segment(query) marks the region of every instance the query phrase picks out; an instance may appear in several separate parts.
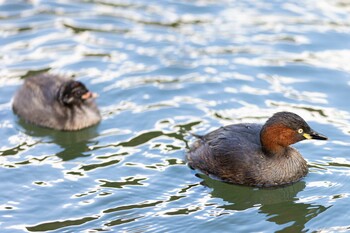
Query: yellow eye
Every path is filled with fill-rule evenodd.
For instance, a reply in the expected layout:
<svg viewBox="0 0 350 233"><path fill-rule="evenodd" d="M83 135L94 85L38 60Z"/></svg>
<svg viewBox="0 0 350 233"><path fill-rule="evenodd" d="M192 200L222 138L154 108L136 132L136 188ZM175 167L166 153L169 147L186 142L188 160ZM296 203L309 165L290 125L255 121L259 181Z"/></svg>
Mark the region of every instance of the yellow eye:
<svg viewBox="0 0 350 233"><path fill-rule="evenodd" d="M298 132L299 134L303 133L303 129L299 129Z"/></svg>

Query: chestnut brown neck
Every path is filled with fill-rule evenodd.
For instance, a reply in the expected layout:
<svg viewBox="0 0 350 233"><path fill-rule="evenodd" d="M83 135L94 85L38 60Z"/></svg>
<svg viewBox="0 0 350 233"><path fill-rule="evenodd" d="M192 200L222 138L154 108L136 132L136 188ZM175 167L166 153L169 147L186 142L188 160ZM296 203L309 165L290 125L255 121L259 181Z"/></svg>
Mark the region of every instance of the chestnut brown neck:
<svg viewBox="0 0 350 233"><path fill-rule="evenodd" d="M260 139L263 151L267 153L270 156L284 156L287 149L289 145L296 143L298 141L295 136L295 131L289 128L282 124L274 124L270 125L264 125L260 133Z"/></svg>

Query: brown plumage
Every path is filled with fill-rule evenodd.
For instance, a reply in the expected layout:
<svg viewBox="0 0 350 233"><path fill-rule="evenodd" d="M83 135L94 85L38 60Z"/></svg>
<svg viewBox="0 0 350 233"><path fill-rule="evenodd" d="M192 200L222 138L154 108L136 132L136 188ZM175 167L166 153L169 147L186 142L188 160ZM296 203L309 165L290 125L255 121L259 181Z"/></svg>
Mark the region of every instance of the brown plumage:
<svg viewBox="0 0 350 233"><path fill-rule="evenodd" d="M49 74L43 74L27 78L15 95L13 102L13 109L16 114L27 122L44 127L60 130L78 130L97 124L101 119L99 111L93 99L94 99L95 94L88 90L83 83L65 77Z"/></svg>
<svg viewBox="0 0 350 233"><path fill-rule="evenodd" d="M225 126L211 132L203 136L196 136L199 138L192 146L187 155L188 165L193 168L198 169L208 175L216 177L224 181L232 183L253 186L266 187L289 184L298 181L307 174L308 170L307 164L299 152L290 145L305 139L309 139L328 140L325 136L317 133L299 116L290 112L278 112L271 117L264 125L252 124L237 124Z"/></svg>

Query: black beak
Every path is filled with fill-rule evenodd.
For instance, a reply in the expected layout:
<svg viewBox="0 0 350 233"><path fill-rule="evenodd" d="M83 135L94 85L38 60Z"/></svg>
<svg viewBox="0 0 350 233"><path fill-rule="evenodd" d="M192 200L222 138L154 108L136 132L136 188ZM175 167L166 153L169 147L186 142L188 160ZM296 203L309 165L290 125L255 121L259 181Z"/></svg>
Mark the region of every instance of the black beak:
<svg viewBox="0 0 350 233"><path fill-rule="evenodd" d="M327 140L329 139L325 136L321 134L316 132L317 131L312 130L308 133L304 133L303 137L304 136L307 139L325 140Z"/></svg>

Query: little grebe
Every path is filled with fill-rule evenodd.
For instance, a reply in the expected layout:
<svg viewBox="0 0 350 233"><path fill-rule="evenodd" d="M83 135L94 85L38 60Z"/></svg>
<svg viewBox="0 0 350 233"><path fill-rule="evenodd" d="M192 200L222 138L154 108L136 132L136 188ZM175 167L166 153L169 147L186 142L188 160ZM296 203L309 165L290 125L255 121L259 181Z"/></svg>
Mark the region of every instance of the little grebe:
<svg viewBox="0 0 350 233"><path fill-rule="evenodd" d="M268 187L293 183L299 180L307 174L308 170L307 164L299 152L290 145L305 139L310 139L327 140L327 138L311 129L309 125L299 116L290 112L278 112L268 119L264 125L254 124L235 124L222 127L203 136L194 135L200 139L197 140L187 154L188 165L194 169L198 169L208 175L212 175L224 181L236 184L263 187Z"/></svg>
<svg viewBox="0 0 350 233"><path fill-rule="evenodd" d="M64 77L50 74L43 74L27 78L22 86L15 95L13 102L13 109L16 114L27 122L41 126L61 130L78 130L97 124L101 119L99 111L93 99L96 95L88 90L83 83Z"/></svg>

